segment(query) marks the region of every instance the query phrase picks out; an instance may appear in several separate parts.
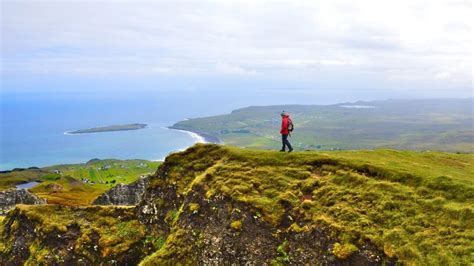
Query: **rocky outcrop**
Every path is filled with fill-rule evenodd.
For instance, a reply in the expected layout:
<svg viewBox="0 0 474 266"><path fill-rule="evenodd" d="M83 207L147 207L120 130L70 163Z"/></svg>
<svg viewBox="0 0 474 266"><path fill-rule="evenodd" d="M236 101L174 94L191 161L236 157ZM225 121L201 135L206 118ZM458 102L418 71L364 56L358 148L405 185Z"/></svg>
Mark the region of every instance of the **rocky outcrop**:
<svg viewBox="0 0 474 266"><path fill-rule="evenodd" d="M46 202L44 199L40 198L35 195L24 189L19 190L12 190L0 191L0 215L5 215L7 211L13 208L17 204L26 204L30 205L41 204L45 204Z"/></svg>
<svg viewBox="0 0 474 266"><path fill-rule="evenodd" d="M137 265L143 257L154 250L153 244L154 236L145 232L145 226L141 225L135 218L133 208L114 206L96 206L78 207L55 205L19 205L8 213L0 227L0 265L133 265Z"/></svg>
<svg viewBox="0 0 474 266"><path fill-rule="evenodd" d="M95 205L134 205L138 204L145 190L148 183L148 177L143 177L136 181L127 185L123 184L119 184L98 197L93 203Z"/></svg>
<svg viewBox="0 0 474 266"><path fill-rule="evenodd" d="M367 242L362 244L351 254L345 258L338 258L333 251L338 244L336 237L337 233L327 228L317 227L305 231L291 228L292 223L305 225L296 217L287 216L293 220L285 219L277 228L263 220L260 216L259 210L247 204L237 202L230 198L221 196L206 200L205 192L200 186L190 190L185 198L175 194L176 190L173 186L167 186L166 190L162 188L147 192L137 210L142 223L146 223L162 232L166 232L168 239L166 247L141 261L143 265L189 264L194 265L226 265L230 263L237 265L341 265L396 265L396 260L388 257L374 245Z"/></svg>

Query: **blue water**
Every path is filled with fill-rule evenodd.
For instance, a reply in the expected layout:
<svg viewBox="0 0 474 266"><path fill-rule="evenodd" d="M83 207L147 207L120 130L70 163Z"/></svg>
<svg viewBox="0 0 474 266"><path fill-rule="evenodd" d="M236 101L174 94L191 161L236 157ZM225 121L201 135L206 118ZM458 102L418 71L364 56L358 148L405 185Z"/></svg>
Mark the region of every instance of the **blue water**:
<svg viewBox="0 0 474 266"><path fill-rule="evenodd" d="M30 182L25 183L17 185L16 184L16 188L17 190L24 189L28 189L33 187L41 183L37 182L38 181L32 181Z"/></svg>
<svg viewBox="0 0 474 266"><path fill-rule="evenodd" d="M184 112L184 103L178 99L161 99L157 97L134 99L121 98L109 99L105 97L96 98L38 97L20 97L3 97L1 109L0 146L0 170L7 170L19 167L46 166L58 164L85 162L93 158L142 159L161 160L171 152L185 149L199 140L185 132L173 130L165 128L178 121L194 115L206 115L206 113L196 113L189 105ZM94 127L129 123L147 123L148 127L139 130L70 135L63 134L67 131Z"/></svg>

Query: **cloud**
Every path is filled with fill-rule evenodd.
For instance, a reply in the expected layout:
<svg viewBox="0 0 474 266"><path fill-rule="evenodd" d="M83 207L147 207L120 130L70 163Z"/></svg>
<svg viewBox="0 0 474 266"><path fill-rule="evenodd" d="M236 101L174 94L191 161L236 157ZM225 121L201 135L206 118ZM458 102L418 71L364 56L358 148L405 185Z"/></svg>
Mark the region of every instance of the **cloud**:
<svg viewBox="0 0 474 266"><path fill-rule="evenodd" d="M422 0L380 1L365 0L357 1L344 0L326 1L198 1L194 2L172 1L137 2L133 1L7 1L2 1L2 76L44 74L45 75L66 74L88 76L94 75L149 76L172 76L179 78L203 75L216 77L229 76L245 78L272 79L319 84L321 75L334 86L350 86L342 81L341 76L357 76L361 83L389 83L393 87L409 84L429 87L433 84L446 90L453 86L472 88L472 29L471 20L472 6L469 1ZM441 73L450 73L445 78Z"/></svg>
<svg viewBox="0 0 474 266"><path fill-rule="evenodd" d="M226 63L218 63L216 66L216 68L217 72L225 74L234 75L238 75L251 76L258 75L258 73L254 70L252 70L246 69L240 66L228 64Z"/></svg>

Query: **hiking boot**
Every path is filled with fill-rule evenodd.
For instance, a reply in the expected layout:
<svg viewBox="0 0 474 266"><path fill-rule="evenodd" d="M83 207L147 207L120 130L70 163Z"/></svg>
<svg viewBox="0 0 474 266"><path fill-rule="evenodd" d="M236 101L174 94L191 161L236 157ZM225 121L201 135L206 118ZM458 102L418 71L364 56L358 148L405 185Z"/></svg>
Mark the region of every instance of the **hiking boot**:
<svg viewBox="0 0 474 266"><path fill-rule="evenodd" d="M294 150L292 149L290 149L288 152L289 153L290 153Z"/></svg>
<svg viewBox="0 0 474 266"><path fill-rule="evenodd" d="M281 152L285 152L285 150L283 149L281 150L279 151Z"/></svg>

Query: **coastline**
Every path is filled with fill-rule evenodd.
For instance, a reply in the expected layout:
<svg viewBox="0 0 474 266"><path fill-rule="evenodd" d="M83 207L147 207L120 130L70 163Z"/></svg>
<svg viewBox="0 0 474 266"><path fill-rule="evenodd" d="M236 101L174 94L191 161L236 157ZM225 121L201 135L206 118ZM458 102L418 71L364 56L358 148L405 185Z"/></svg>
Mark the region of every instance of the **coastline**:
<svg viewBox="0 0 474 266"><path fill-rule="evenodd" d="M201 141L198 140L199 143L206 143L219 144L223 144L223 141L219 138L215 136L213 136L207 133L202 131L185 128L183 128L175 126L169 126L168 129L176 130L188 133L192 135L194 137L198 139L201 139Z"/></svg>

